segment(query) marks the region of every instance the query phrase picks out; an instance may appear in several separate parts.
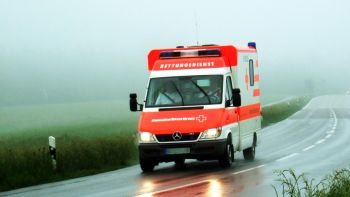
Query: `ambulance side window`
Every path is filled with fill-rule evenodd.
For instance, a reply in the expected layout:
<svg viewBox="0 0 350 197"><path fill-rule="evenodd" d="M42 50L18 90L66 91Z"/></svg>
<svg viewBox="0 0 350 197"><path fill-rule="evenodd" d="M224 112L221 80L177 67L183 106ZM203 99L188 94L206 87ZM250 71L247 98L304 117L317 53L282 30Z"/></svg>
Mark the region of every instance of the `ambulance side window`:
<svg viewBox="0 0 350 197"><path fill-rule="evenodd" d="M226 89L225 98L226 102L228 100L230 100L230 105L232 105L232 99L231 101L232 97L232 84L231 77L229 76L227 77L226 78Z"/></svg>
<svg viewBox="0 0 350 197"><path fill-rule="evenodd" d="M254 86L254 64L252 59L250 59L249 62L249 74L250 86Z"/></svg>

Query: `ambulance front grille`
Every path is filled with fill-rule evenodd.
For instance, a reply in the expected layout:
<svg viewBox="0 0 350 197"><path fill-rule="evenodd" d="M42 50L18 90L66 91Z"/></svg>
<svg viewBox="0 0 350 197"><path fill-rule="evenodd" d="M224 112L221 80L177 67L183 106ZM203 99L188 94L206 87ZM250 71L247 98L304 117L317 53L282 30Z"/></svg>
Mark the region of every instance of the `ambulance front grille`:
<svg viewBox="0 0 350 197"><path fill-rule="evenodd" d="M180 140L174 140L173 135L174 134L160 134L156 135L157 140L160 142L168 142L185 141L194 141L198 139L199 135L199 133L191 134L193 133L189 134L188 133L186 134L182 134L182 136Z"/></svg>

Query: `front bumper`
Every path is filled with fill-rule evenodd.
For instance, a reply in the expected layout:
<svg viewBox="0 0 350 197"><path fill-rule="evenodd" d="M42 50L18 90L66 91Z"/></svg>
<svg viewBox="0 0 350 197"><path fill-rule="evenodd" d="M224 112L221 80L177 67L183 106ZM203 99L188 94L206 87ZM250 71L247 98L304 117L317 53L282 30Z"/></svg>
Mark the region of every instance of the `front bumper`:
<svg viewBox="0 0 350 197"><path fill-rule="evenodd" d="M219 140L211 140L191 142L181 143L161 143L143 144L139 144L139 155L141 159L145 159L160 162L164 162L173 161L179 159L189 159L208 160L212 160L219 159L224 153L226 146L227 139L221 139ZM183 154L167 154L165 150L170 148L189 148L191 152Z"/></svg>

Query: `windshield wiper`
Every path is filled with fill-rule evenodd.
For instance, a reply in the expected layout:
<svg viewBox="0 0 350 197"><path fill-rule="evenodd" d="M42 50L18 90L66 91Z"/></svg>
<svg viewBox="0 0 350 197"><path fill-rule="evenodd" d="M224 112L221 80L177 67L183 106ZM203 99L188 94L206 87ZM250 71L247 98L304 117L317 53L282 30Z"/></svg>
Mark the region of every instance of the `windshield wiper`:
<svg viewBox="0 0 350 197"><path fill-rule="evenodd" d="M184 102L183 97L179 90L175 84L174 81L171 80L171 84L172 84L179 95L180 95L182 104L184 107Z"/></svg>
<svg viewBox="0 0 350 197"><path fill-rule="evenodd" d="M205 95L209 102L210 105L211 103L211 101L209 96L199 85L198 87L198 83L197 85L192 79L189 79L201 92Z"/></svg>

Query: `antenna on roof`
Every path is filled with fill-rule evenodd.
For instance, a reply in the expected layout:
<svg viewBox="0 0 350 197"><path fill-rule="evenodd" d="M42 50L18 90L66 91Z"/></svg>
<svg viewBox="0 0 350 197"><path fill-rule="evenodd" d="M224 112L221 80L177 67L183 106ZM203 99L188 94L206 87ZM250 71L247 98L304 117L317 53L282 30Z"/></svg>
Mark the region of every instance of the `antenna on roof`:
<svg viewBox="0 0 350 197"><path fill-rule="evenodd" d="M196 11L194 12L195 22L196 36L196 45L199 46L198 31L198 26L197 15Z"/></svg>

